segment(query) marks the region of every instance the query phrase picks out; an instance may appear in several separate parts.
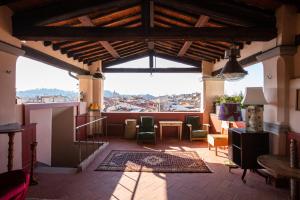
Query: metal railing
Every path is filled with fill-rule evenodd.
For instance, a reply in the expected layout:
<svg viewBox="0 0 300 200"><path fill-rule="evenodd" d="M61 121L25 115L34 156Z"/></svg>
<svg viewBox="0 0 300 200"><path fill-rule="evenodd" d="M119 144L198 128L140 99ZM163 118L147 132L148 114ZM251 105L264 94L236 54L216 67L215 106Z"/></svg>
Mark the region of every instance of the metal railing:
<svg viewBox="0 0 300 200"><path fill-rule="evenodd" d="M106 116L102 117L96 116L77 116L77 124L79 120L79 118L83 118L85 123L79 125L75 128L76 132L75 140L78 144L79 150L79 164L83 159L82 155L83 156L84 154L84 159L86 158L94 152L102 145L104 141L107 141L107 118ZM85 151L85 153L82 152ZM84 144L84 149L83 147Z"/></svg>

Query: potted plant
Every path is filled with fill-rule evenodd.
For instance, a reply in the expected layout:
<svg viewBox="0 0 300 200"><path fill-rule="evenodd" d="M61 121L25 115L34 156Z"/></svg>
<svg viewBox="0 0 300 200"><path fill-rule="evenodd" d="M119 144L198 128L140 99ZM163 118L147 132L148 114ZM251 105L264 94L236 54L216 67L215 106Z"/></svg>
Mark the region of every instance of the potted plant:
<svg viewBox="0 0 300 200"><path fill-rule="evenodd" d="M216 105L215 110L217 115L219 114L220 106L221 104L226 103L237 103L241 104L242 111L241 109L242 115L243 120L245 120L245 115L246 113L245 106L240 103L242 102L243 98L243 94L241 93L238 95L229 96L227 95L217 96L214 102L215 102L215 107Z"/></svg>

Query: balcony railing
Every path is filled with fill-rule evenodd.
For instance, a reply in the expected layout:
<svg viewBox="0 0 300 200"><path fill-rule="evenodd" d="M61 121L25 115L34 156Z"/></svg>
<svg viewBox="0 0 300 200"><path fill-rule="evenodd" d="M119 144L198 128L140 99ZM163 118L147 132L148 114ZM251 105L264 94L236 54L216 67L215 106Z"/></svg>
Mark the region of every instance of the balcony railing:
<svg viewBox="0 0 300 200"><path fill-rule="evenodd" d="M94 153L103 143L103 141L107 141L107 117L91 116L77 116L77 127L75 128L76 134L76 142L78 143L79 153L78 158L79 156L79 162L86 158L90 155ZM81 123L85 121L85 123Z"/></svg>

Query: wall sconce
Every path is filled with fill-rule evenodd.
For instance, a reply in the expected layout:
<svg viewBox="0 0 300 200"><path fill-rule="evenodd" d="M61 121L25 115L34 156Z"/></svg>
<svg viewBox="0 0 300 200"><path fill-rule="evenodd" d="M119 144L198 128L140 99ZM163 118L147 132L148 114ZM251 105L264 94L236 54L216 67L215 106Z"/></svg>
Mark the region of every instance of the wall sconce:
<svg viewBox="0 0 300 200"><path fill-rule="evenodd" d="M265 77L267 79L272 79L272 75L270 74L266 74Z"/></svg>
<svg viewBox="0 0 300 200"><path fill-rule="evenodd" d="M11 74L12 71L10 70L5 70L4 73L9 74Z"/></svg>

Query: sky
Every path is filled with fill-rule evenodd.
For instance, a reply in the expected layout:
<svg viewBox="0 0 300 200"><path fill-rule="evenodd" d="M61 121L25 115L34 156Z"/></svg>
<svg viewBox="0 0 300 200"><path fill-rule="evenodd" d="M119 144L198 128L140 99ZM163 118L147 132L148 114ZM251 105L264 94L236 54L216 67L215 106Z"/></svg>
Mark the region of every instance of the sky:
<svg viewBox="0 0 300 200"><path fill-rule="evenodd" d="M180 74L180 73L167 74L163 73L155 73L151 75L148 73L111 73L109 74L105 74L104 89L106 90L115 91L121 94L150 94L155 96L190 93L201 91L201 74L189 73ZM17 64L17 74L16 85L17 91L39 88L56 88L71 91L78 91L78 81L68 75L68 72L24 57L19 57ZM249 74L243 80L231 82L225 81L225 93L229 95L239 94L246 87L256 87L263 86L263 69L262 64L257 64L246 68ZM148 57L123 64L114 66L114 67L139 68L148 68ZM156 58L156 68L179 67L189 67L189 66L174 62L158 58Z"/></svg>
<svg viewBox="0 0 300 200"><path fill-rule="evenodd" d="M27 58L23 57L19 57L17 61L16 80L16 91L22 91L31 89L42 88L56 88L64 90L73 91L78 91L78 85L77 87L78 81L75 79L70 77L67 71L59 69L43 63Z"/></svg>

